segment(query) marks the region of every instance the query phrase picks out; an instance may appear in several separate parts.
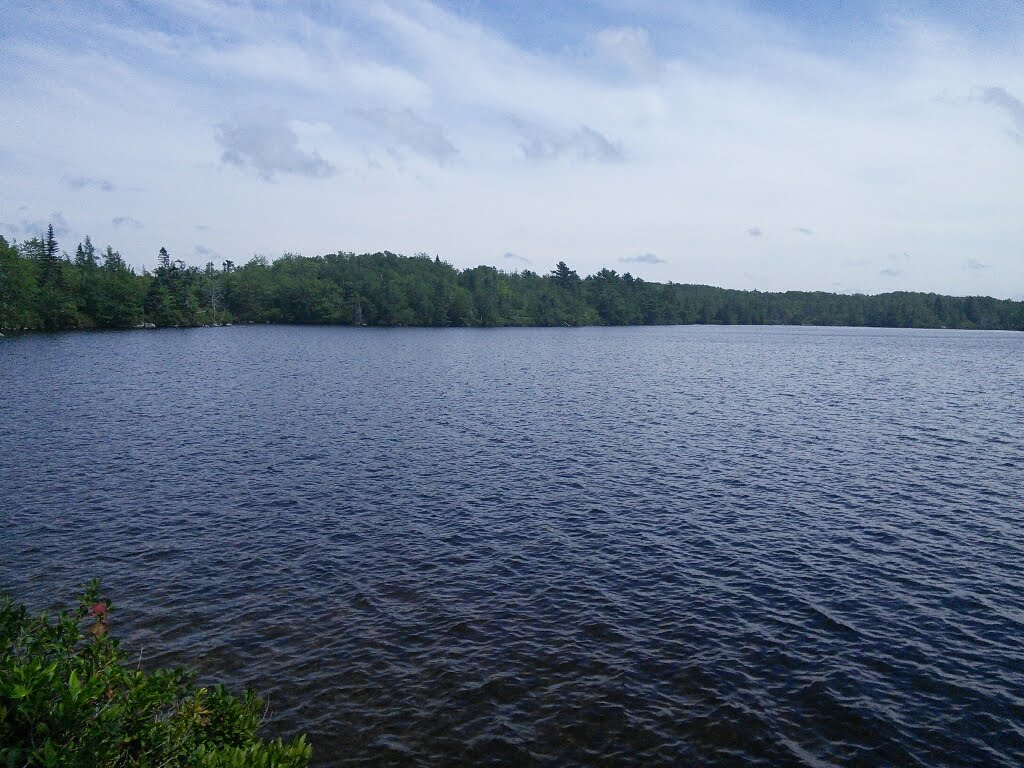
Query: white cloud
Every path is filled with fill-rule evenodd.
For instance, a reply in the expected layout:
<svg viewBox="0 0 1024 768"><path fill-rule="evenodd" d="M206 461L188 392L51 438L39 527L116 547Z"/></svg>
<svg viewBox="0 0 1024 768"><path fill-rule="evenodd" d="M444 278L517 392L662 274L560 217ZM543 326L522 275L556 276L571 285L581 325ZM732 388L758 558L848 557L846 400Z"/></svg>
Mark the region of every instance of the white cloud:
<svg viewBox="0 0 1024 768"><path fill-rule="evenodd" d="M636 27L608 27L587 35L582 47L584 57L596 64L605 67L614 73L617 69L634 76L651 76L659 70L659 63L652 49L647 29Z"/></svg>
<svg viewBox="0 0 1024 768"><path fill-rule="evenodd" d="M1010 296L1024 291L1019 181L1024 175L1020 99L1024 91L1024 45L971 39L955 29L913 19L888 19L863 49L825 45L777 16L750 14L745 5L650 2L623 7L607 0L599 22L580 16L574 36L553 42L482 26L423 0L305 5L157 1L151 15L126 20L112 7L68 2L60 34L43 47L14 27L0 84L0 189L29 209L13 218L13 228L44 223L46 211L62 210L98 242L108 240L137 265L151 263L161 242L193 257L194 222L215 223L203 246L222 253L349 250L429 250L460 266L476 265L501 242L545 270L562 258L584 274L646 249L666 260L658 276L677 281L778 289L851 286L877 291L892 284L877 256L902 251L920 254L901 277L901 286L952 293L968 289ZM125 210L147 223L144 230L130 225ZM771 237L750 238L752 222ZM991 269L964 268L972 257Z"/></svg>
<svg viewBox="0 0 1024 768"><path fill-rule="evenodd" d="M395 111L378 108L353 110L353 114L374 126L380 133L385 142L410 149L443 164L458 154L458 150L447 137L441 127L424 120L409 109Z"/></svg>
<svg viewBox="0 0 1024 768"><path fill-rule="evenodd" d="M281 110L260 110L237 115L218 126L217 139L223 150L221 157L223 162L242 168L254 169L263 179L272 180L277 174L292 174L314 178L322 178L334 175L336 171L332 165L321 157L316 150L305 151L300 148L298 137Z"/></svg>
<svg viewBox="0 0 1024 768"><path fill-rule="evenodd" d="M73 232L62 211L56 211L45 217L31 218L23 217L13 222L0 222L0 227L14 237L23 239L42 238L47 232L49 226L53 226L54 234L57 239L65 238ZM18 212L24 212L24 206Z"/></svg>
<svg viewBox="0 0 1024 768"><path fill-rule="evenodd" d="M116 189L115 185L106 179L83 176L67 177L65 181L74 189L94 188L104 192L111 192Z"/></svg>
<svg viewBox="0 0 1024 768"><path fill-rule="evenodd" d="M550 160L562 157L569 157L579 161L608 162L619 162L625 159L625 152L620 142L612 141L599 132L585 125L570 134L561 136L534 126L522 127L523 138L519 145L524 155L531 160Z"/></svg>
<svg viewBox="0 0 1024 768"><path fill-rule="evenodd" d="M618 261L625 263L650 264L662 264L667 263L665 259L661 258L655 254L651 253L644 253L639 255L628 257L621 257Z"/></svg>
<svg viewBox="0 0 1024 768"><path fill-rule="evenodd" d="M1011 134L1017 142L1024 142L1024 102L1001 87L988 87L982 90L982 100L986 103L997 107L1009 116L1015 127Z"/></svg>

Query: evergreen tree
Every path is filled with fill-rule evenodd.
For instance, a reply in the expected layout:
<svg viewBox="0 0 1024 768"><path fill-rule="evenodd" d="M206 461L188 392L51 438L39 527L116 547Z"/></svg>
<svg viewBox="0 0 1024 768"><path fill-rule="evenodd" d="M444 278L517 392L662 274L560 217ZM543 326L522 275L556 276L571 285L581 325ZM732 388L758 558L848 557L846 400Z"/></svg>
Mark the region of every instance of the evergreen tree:
<svg viewBox="0 0 1024 768"><path fill-rule="evenodd" d="M95 269L98 265L98 261L96 257L95 248L91 241L90 237L86 235L83 245L81 242L76 248L75 265L84 269Z"/></svg>
<svg viewBox="0 0 1024 768"><path fill-rule="evenodd" d="M219 271L209 262L204 270L176 261L161 247L156 272L135 274L109 245L103 254L101 268L89 237L76 250L73 264L58 255L59 248L51 226L45 236L14 245L0 238L0 327L13 328L129 327L146 321L161 326L184 326L238 319L243 321L372 325L610 325L712 323L852 325L908 327L992 328L1024 330L1024 303L981 297L948 297L915 293L847 296L814 292L766 293L728 290L699 285L650 283L606 268L583 279L563 261L547 276L527 270L508 273L488 266L462 270L426 253L409 258L388 252L358 255L342 252L310 258L287 253L275 261L257 257L237 269L226 259Z"/></svg>
<svg viewBox="0 0 1024 768"><path fill-rule="evenodd" d="M31 241L33 247L38 249L38 257L41 268L41 281L44 285L59 284L63 281L60 267L59 246L55 236L52 224L49 224L45 235L39 240L37 246L35 240Z"/></svg>
<svg viewBox="0 0 1024 768"><path fill-rule="evenodd" d="M559 261L555 269L551 273L556 283L561 287L565 289L572 289L580 280L579 276L575 271L570 269L564 261Z"/></svg>
<svg viewBox="0 0 1024 768"><path fill-rule="evenodd" d="M44 253L47 260L56 260L59 248L58 244L55 238L54 230L52 224L49 224L48 226L46 235L44 239Z"/></svg>

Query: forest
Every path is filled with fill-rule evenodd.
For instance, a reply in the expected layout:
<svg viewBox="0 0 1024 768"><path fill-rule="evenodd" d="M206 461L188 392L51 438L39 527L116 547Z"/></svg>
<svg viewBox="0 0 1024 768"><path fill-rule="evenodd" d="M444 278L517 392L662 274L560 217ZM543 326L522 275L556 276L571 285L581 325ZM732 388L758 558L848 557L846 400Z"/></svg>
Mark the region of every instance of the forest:
<svg viewBox="0 0 1024 768"><path fill-rule="evenodd" d="M73 257L60 248L51 226L44 235L17 243L0 237L0 328L6 331L154 327L190 327L239 322L387 326L547 326L713 324L856 326L1024 330L1024 303L985 297L953 297L928 293L900 292L872 295L790 291L781 293L734 290L701 285L650 282L606 268L582 278L562 261L547 275L527 270L508 272L484 265L462 270L427 254L404 256L388 252L359 255L343 252L311 257L288 254L274 260L256 256L240 267L230 261L198 267L187 265L160 248L156 270L136 273L111 246L99 253L88 236L76 246Z"/></svg>

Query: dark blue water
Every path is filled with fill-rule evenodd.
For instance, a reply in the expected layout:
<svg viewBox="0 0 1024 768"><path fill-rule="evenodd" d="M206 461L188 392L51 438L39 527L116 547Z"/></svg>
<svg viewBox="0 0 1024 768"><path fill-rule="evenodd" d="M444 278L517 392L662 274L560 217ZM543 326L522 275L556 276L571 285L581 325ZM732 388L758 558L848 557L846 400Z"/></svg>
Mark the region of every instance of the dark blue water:
<svg viewBox="0 0 1024 768"><path fill-rule="evenodd" d="M219 329L33 336L0 341L0 584L36 607L70 597L84 580L100 575L118 607L115 629L145 664L190 663L205 679L255 687L270 699L274 733L309 732L320 765L1020 765L1024 751L1024 334L795 328L672 328L457 331L238 327Z"/></svg>

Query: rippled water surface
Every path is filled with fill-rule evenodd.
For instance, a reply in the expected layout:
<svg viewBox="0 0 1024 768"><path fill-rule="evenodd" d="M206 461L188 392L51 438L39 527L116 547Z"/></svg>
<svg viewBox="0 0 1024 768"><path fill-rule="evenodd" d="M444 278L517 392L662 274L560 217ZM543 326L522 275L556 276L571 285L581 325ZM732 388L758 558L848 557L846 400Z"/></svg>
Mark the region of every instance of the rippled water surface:
<svg viewBox="0 0 1024 768"><path fill-rule="evenodd" d="M276 733L309 732L319 765L1020 765L1024 748L1024 334L852 329L679 327L622 329L394 330L278 327L55 335L0 339L0 584L34 607L70 598L87 578L100 575L118 607L114 622L126 645L150 664L191 663L203 679L254 686L270 699Z"/></svg>

